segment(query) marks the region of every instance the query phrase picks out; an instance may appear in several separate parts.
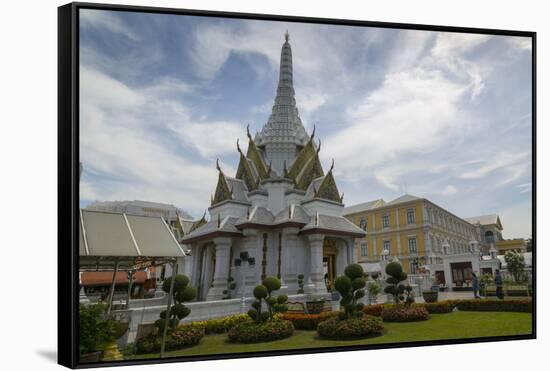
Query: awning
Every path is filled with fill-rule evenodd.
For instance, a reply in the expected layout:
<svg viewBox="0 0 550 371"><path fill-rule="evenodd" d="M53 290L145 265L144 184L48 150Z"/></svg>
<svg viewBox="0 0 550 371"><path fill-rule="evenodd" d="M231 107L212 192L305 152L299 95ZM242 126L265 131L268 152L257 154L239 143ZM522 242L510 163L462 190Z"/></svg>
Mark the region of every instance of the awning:
<svg viewBox="0 0 550 371"><path fill-rule="evenodd" d="M91 286L111 286L113 277L113 272L83 272L80 277L82 286L90 287ZM136 271L134 274L133 284L143 284L147 278L147 273L143 271ZM128 277L127 272L117 272L116 277L116 285L128 285Z"/></svg>
<svg viewBox="0 0 550 371"><path fill-rule="evenodd" d="M130 215L119 213L87 210L81 209L79 221L79 265L81 271L88 270L100 271L113 270L117 263L119 270L126 270L143 268L163 264L176 258L185 256L184 252L166 223L161 217L153 217Z"/></svg>

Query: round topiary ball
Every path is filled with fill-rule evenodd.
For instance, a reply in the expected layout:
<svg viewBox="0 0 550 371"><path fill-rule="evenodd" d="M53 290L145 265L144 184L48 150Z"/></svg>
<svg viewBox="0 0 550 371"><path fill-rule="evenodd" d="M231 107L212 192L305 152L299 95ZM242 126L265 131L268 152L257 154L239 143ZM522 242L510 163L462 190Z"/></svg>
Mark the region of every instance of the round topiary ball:
<svg viewBox="0 0 550 371"><path fill-rule="evenodd" d="M359 277L352 280L352 286L353 290L357 290L365 287L366 285L366 281L364 277Z"/></svg>
<svg viewBox="0 0 550 371"><path fill-rule="evenodd" d="M390 262L386 267L385 272L389 275L396 278L400 278L403 272L403 269L401 265L397 262Z"/></svg>
<svg viewBox="0 0 550 371"><path fill-rule="evenodd" d="M351 289L351 285L352 283L349 277L347 276L339 276L334 282L334 286L336 289L342 296Z"/></svg>
<svg viewBox="0 0 550 371"><path fill-rule="evenodd" d="M187 286L189 282L189 278L187 276L183 275L176 275L174 286L174 292L177 292L182 290ZM167 293L171 292L170 291L170 289L171 281L172 277L168 277L163 283L162 286L162 290Z"/></svg>
<svg viewBox="0 0 550 371"><path fill-rule="evenodd" d="M176 295L176 300L180 302L186 302L190 301L194 299L196 295L196 289L190 286L187 286L181 291Z"/></svg>
<svg viewBox="0 0 550 371"><path fill-rule="evenodd" d="M280 295L277 297L277 301L279 304L283 304L287 302L288 300L288 296L286 295Z"/></svg>
<svg viewBox="0 0 550 371"><path fill-rule="evenodd" d="M254 288L253 293L254 297L255 297L258 299L262 299L268 296L268 290L266 286L262 285L259 285Z"/></svg>
<svg viewBox="0 0 550 371"><path fill-rule="evenodd" d="M280 280L275 277L271 276L266 278L262 281L262 285L263 285L267 288L269 292L275 291L280 289L281 285L281 284Z"/></svg>
<svg viewBox="0 0 550 371"><path fill-rule="evenodd" d="M402 272L400 278L401 282L402 281L406 280L408 276L406 272Z"/></svg>
<svg viewBox="0 0 550 371"><path fill-rule="evenodd" d="M274 297L268 297L270 298L266 298L267 303L272 306L276 304L277 303L277 299Z"/></svg>
<svg viewBox="0 0 550 371"><path fill-rule="evenodd" d="M344 274L352 280L361 277L363 277L364 271L361 265L357 264L349 264L345 269Z"/></svg>

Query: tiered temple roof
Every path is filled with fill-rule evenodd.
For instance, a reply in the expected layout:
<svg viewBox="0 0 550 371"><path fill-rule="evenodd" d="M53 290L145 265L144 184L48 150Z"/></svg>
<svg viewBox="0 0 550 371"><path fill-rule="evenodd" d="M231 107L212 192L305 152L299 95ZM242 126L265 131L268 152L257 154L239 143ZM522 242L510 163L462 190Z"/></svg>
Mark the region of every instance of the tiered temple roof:
<svg viewBox="0 0 550 371"><path fill-rule="evenodd" d="M211 203L211 210L222 204L230 202L248 205L247 217L229 219L224 223L219 223L214 220L195 227L187 237L188 243L202 236L217 234L237 234L245 227L271 228L292 225L310 231L321 229L332 232L340 231L349 235L360 235L364 232L341 216L314 215L299 204L293 204L281 211L273 211L261 206L253 206L250 197L259 194L268 195L266 185L271 182L286 182L292 186L287 192L294 192L301 196L302 203L318 200L343 206L343 194L340 194L333 174L334 163L325 175L319 156L322 142L315 143L315 127L309 136L302 124L296 105L295 94L293 86L292 53L287 32L281 52L281 61L279 81L271 116L261 131L253 138L247 126L248 147L245 154L237 140L237 150L240 156L235 178L225 174L217 161L218 181Z"/></svg>

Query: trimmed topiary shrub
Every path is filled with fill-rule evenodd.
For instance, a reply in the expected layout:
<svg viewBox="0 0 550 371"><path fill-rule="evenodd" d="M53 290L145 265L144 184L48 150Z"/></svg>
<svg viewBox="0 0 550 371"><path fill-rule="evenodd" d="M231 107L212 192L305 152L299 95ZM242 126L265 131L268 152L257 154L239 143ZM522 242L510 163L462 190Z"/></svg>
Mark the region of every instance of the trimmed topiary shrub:
<svg viewBox="0 0 550 371"><path fill-rule="evenodd" d="M340 304L343 309L341 313L341 319L347 319L357 317L361 317L363 314L362 310L365 304L357 301L366 295L364 288L366 285L366 280L364 276L364 272L362 266L358 264L350 264L345 268L343 276L339 276L334 282L334 286L341 296Z"/></svg>
<svg viewBox="0 0 550 371"><path fill-rule="evenodd" d="M173 304L171 307L167 316L166 310L160 313L160 319L155 322L155 325L162 331L166 319L168 318L170 327L175 330L180 321L190 314L191 310L182 303L193 300L196 295L196 291L193 287L189 286L189 278L184 275L176 275L174 284L172 301L173 299ZM163 283L162 288L164 292L169 293L171 284L172 277L168 277Z"/></svg>
<svg viewBox="0 0 550 371"><path fill-rule="evenodd" d="M259 323L273 320L273 315L276 313L282 313L288 310L287 302L289 298L285 295L273 296L272 293L280 289L281 285L280 280L275 277L270 276L265 278L262 282L262 284L255 287L253 291L253 295L257 300L252 303L252 309L248 310L248 315L254 320ZM264 301L267 308L267 312L262 312L262 304Z"/></svg>
<svg viewBox="0 0 550 371"><path fill-rule="evenodd" d="M403 269L400 263L394 261L387 264L385 271L388 276L389 276L386 280L387 285L384 290L385 293L392 295L395 304L398 305L403 302L407 305L413 304L414 300L414 295L412 291L412 287L410 285L406 285L400 282L407 280L407 273L403 271Z"/></svg>
<svg viewBox="0 0 550 371"><path fill-rule="evenodd" d="M418 305L412 306L404 306L397 305L393 306L384 308L381 313L381 317L384 322L408 322L428 320L429 316L428 310L423 306Z"/></svg>
<svg viewBox="0 0 550 371"><path fill-rule="evenodd" d="M294 327L291 321L276 319L275 320L263 322L243 322L238 324L229 330L228 337L231 342L250 343L264 342L282 339L290 337L294 331Z"/></svg>
<svg viewBox="0 0 550 371"><path fill-rule="evenodd" d="M356 317L345 320L341 320L337 318L331 318L318 324L317 331L320 337L326 339L340 340L357 339L373 336L381 335L384 329L383 324L381 319L373 316L366 316L362 317Z"/></svg>

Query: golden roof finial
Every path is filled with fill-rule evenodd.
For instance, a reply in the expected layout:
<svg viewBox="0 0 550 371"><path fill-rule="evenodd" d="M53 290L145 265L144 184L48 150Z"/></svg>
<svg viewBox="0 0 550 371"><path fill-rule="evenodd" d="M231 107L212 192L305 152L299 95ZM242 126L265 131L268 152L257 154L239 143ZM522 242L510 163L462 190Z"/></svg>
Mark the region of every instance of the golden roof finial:
<svg viewBox="0 0 550 371"><path fill-rule="evenodd" d="M321 149L321 141L319 138L318 144L317 153L319 153Z"/></svg>
<svg viewBox="0 0 550 371"><path fill-rule="evenodd" d="M242 154L242 152L239 145L239 139L237 139L237 143L235 144L237 144L237 148L238 152Z"/></svg>
<svg viewBox="0 0 550 371"><path fill-rule="evenodd" d="M334 168L334 157L332 160L331 168L330 166L329 172L333 172L332 171Z"/></svg>
<svg viewBox="0 0 550 371"><path fill-rule="evenodd" d="M222 171L219 164L219 159L216 159L216 167L219 172L223 172Z"/></svg>
<svg viewBox="0 0 550 371"><path fill-rule="evenodd" d="M288 42L289 40L289 34L288 30L286 30L285 35L285 42Z"/></svg>
<svg viewBox="0 0 550 371"><path fill-rule="evenodd" d="M252 139L249 129L249 126L251 125L247 124L247 136L250 140Z"/></svg>
<svg viewBox="0 0 550 371"><path fill-rule="evenodd" d="M312 133L310 137L310 140L314 140L312 139L314 138L316 129L315 124L314 124Z"/></svg>

